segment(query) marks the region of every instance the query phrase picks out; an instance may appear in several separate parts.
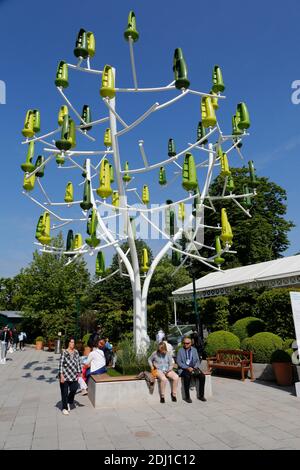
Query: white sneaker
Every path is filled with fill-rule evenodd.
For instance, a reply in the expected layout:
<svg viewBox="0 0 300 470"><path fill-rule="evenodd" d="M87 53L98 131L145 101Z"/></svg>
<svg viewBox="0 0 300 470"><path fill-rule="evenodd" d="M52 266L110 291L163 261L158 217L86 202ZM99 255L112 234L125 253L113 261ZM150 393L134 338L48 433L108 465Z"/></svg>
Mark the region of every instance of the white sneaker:
<svg viewBox="0 0 300 470"><path fill-rule="evenodd" d="M62 414L67 415L69 415L69 411L65 409L63 409L62 412Z"/></svg>

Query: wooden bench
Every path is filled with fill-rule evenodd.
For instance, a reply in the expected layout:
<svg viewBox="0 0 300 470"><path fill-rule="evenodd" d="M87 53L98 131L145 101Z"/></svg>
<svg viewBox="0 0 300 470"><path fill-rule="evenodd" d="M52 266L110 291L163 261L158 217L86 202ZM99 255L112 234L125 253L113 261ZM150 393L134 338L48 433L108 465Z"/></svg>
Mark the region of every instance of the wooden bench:
<svg viewBox="0 0 300 470"><path fill-rule="evenodd" d="M246 380L245 379L245 372L250 371L251 381L255 380L253 370L252 359L253 359L251 351L235 350L225 349L221 349L216 352L216 356L210 357L207 358L207 367L210 372L216 369L224 370L237 371L241 372L242 381Z"/></svg>

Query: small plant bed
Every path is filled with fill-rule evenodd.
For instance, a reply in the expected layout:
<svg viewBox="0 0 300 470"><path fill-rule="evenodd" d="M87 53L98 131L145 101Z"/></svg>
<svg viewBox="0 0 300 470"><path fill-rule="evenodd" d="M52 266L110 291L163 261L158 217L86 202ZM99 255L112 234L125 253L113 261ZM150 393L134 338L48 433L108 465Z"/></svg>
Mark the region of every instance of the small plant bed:
<svg viewBox="0 0 300 470"><path fill-rule="evenodd" d="M122 376L122 374L118 371L113 368L108 368L107 370L107 374L111 377L115 377Z"/></svg>

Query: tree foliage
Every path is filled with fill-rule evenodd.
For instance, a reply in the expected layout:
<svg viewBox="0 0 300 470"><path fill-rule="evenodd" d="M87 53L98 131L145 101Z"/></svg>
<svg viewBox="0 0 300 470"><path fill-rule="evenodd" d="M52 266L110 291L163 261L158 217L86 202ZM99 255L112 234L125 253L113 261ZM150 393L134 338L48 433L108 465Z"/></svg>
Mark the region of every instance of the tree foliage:
<svg viewBox="0 0 300 470"><path fill-rule="evenodd" d="M76 327L76 313L78 300L83 297L89 286L89 273L83 260L77 260L69 265L65 266L67 260L65 256L59 254L55 255L51 254L34 252L33 256L33 260L28 267L22 270L18 277L18 286L14 301L21 306L24 316L24 324L28 334L33 337L40 333L46 338L57 336L58 331L62 331L65 334L74 334ZM57 247L63 242L60 234L54 242Z"/></svg>
<svg viewBox="0 0 300 470"><path fill-rule="evenodd" d="M285 219L287 208L287 198L285 190L265 177L257 177L256 191L257 195L251 199L252 205L250 209L251 218L247 217L237 205L232 200L214 201L216 212L205 209L205 224L216 227L220 222L221 208L226 208L229 221L232 227L233 235L233 244L232 249L236 250L237 254L225 254L226 263L222 265L224 269L240 266L248 265L279 258L289 245L288 233L295 224ZM235 185L234 194L244 194L243 185L249 185L248 168L231 168L232 175ZM221 196L225 180L219 175L210 187L210 196ZM214 246L216 231L211 229L206 229L205 236L205 245ZM198 277L207 274L208 269L198 264ZM243 200L239 200L243 205Z"/></svg>

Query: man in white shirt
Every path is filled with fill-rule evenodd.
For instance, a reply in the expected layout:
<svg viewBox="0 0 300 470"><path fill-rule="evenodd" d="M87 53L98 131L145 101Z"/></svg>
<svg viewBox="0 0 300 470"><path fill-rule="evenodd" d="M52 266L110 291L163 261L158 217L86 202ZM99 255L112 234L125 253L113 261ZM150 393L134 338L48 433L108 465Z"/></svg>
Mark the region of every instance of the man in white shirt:
<svg viewBox="0 0 300 470"><path fill-rule="evenodd" d="M83 367L87 368L86 374L87 382L88 380L90 375L102 374L107 372L106 365L106 359L103 350L99 349L99 347L95 347L94 348L89 354L86 362ZM98 345L99 346L99 342L101 345L101 340L99 340Z"/></svg>

